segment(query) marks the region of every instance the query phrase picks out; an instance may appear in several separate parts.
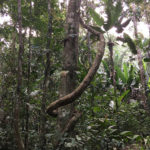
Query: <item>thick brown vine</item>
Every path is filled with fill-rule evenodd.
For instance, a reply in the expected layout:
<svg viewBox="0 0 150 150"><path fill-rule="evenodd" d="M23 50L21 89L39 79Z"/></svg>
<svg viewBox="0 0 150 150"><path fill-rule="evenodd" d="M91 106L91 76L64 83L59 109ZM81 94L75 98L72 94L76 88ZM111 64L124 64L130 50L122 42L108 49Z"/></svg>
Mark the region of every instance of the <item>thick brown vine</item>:
<svg viewBox="0 0 150 150"><path fill-rule="evenodd" d="M46 111L47 111L48 114L52 116L56 116L56 111L59 107L64 106L73 102L78 98L79 98L84 91L88 86L92 80L94 76L98 69L104 54L105 46L105 42L103 34L99 33L96 31L92 29L88 26L84 24L82 20L80 18L80 22L83 26L83 27L87 29L91 32L97 35L98 37L99 35L99 41L100 41L99 45L99 49L96 55L96 57L89 71L88 72L88 73L80 84L74 91L69 94L65 96L60 98L57 100L53 102L48 106Z"/></svg>

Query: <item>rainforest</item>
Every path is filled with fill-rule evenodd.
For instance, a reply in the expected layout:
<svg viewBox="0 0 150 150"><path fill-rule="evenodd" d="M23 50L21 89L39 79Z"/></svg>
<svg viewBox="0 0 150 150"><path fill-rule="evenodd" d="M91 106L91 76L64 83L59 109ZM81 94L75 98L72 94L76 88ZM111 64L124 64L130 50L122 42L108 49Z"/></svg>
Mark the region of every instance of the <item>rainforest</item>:
<svg viewBox="0 0 150 150"><path fill-rule="evenodd" d="M0 150L150 150L150 0L0 0Z"/></svg>

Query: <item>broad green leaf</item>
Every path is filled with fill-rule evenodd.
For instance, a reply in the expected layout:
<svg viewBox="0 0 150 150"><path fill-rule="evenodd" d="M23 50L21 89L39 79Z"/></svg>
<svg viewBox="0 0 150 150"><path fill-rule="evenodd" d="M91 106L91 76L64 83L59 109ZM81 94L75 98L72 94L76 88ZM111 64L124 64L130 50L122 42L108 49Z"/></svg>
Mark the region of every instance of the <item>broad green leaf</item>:
<svg viewBox="0 0 150 150"><path fill-rule="evenodd" d="M124 37L125 41L129 47L131 51L133 54L137 54L136 46L134 42L128 34L124 33Z"/></svg>
<svg viewBox="0 0 150 150"><path fill-rule="evenodd" d="M142 61L145 72L147 67L145 61L144 60Z"/></svg>
<svg viewBox="0 0 150 150"><path fill-rule="evenodd" d="M104 26L105 30L107 31L112 27L118 22L118 19L122 11L122 5L121 1L117 2L116 6L113 5L113 1L111 0L106 0L104 1L106 5L106 9L104 10L106 10L107 18L107 22Z"/></svg>
<svg viewBox="0 0 150 150"><path fill-rule="evenodd" d="M134 135L132 139L138 141L142 140L142 137L139 135Z"/></svg>
<svg viewBox="0 0 150 150"><path fill-rule="evenodd" d="M150 58L144 58L144 62L150 62Z"/></svg>
<svg viewBox="0 0 150 150"><path fill-rule="evenodd" d="M120 133L120 135L125 136L133 135L132 134L132 132L130 131L124 131Z"/></svg>
<svg viewBox="0 0 150 150"><path fill-rule="evenodd" d="M143 42L143 47L149 46L148 45L150 41L150 39L146 39L146 37Z"/></svg>
<svg viewBox="0 0 150 150"><path fill-rule="evenodd" d="M125 91L118 99L118 104L121 105L121 102L126 95L131 91L129 90Z"/></svg>
<svg viewBox="0 0 150 150"><path fill-rule="evenodd" d="M95 113L100 112L100 107L96 106L92 108L94 109L93 110Z"/></svg>
<svg viewBox="0 0 150 150"><path fill-rule="evenodd" d="M134 70L133 65L131 65L129 73L129 78L128 76L127 84L130 86L133 80L134 74Z"/></svg>
<svg viewBox="0 0 150 150"><path fill-rule="evenodd" d="M149 89L150 87L150 79L149 77L148 84Z"/></svg>
<svg viewBox="0 0 150 150"><path fill-rule="evenodd" d="M122 5L121 1L119 1L116 6L115 8L116 12L115 11L116 15L116 19L118 19L122 11Z"/></svg>
<svg viewBox="0 0 150 150"><path fill-rule="evenodd" d="M111 17L111 13L109 14L108 12L107 14L108 18L107 16L108 19L106 24L104 24L104 28L107 32L112 26Z"/></svg>
<svg viewBox="0 0 150 150"><path fill-rule="evenodd" d="M104 19L101 17L100 17L98 13L91 8L89 8L89 11L91 16L97 25L102 26L104 23Z"/></svg>
<svg viewBox="0 0 150 150"><path fill-rule="evenodd" d="M124 74L127 82L129 76L128 71L128 67L126 63L124 63L123 66Z"/></svg>
<svg viewBox="0 0 150 150"><path fill-rule="evenodd" d="M107 74L107 76L110 76L110 73L108 63L107 65L106 61L102 60L103 65L105 70Z"/></svg>
<svg viewBox="0 0 150 150"><path fill-rule="evenodd" d="M122 11L122 6L121 1L119 1L116 6L117 7L113 7L115 8L111 11L113 11L112 22L114 26L118 21L118 19Z"/></svg>
<svg viewBox="0 0 150 150"><path fill-rule="evenodd" d="M117 66L115 66L116 73L120 79L121 79L123 83L126 83L127 82L124 74L121 69Z"/></svg>
<svg viewBox="0 0 150 150"><path fill-rule="evenodd" d="M76 139L79 141L81 141L82 140L80 136L76 135Z"/></svg>
<svg viewBox="0 0 150 150"><path fill-rule="evenodd" d="M108 23L104 24L104 28L107 32L112 26L112 18L111 7L113 10L113 6L111 1L107 1L109 2L106 2L106 9L105 9L107 16L107 22Z"/></svg>
<svg viewBox="0 0 150 150"><path fill-rule="evenodd" d="M115 134L119 131L116 129L108 129L110 130L110 134Z"/></svg>
<svg viewBox="0 0 150 150"><path fill-rule="evenodd" d="M89 26L92 28L97 31L101 33L105 33L106 32L99 27L97 26Z"/></svg>

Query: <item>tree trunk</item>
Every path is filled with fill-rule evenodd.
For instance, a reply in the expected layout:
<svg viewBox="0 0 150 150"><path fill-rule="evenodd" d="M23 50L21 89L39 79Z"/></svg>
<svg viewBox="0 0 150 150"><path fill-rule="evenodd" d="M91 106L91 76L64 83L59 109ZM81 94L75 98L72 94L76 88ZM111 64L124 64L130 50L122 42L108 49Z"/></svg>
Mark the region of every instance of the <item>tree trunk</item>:
<svg viewBox="0 0 150 150"><path fill-rule="evenodd" d="M21 97L22 93L21 95L22 81L22 59L24 47L23 47L22 30L22 22L21 5L21 0L18 0L18 17L19 33L19 43L18 60L18 65L17 82L17 89L16 93L17 95L15 108L14 117L14 126L15 134L17 145L19 150L24 150L24 144L21 137L19 129L19 119L20 109L21 99L22 101Z"/></svg>
<svg viewBox="0 0 150 150"><path fill-rule="evenodd" d="M108 46L110 54L110 65L111 63L110 68L111 66L110 72L110 76L112 80L112 83L114 87L114 95L116 99L117 96L116 95L116 89L117 91L116 85L116 81L115 76L116 76L115 72L114 59L113 61L114 52L114 48L113 50L114 44L114 42L113 44L110 40L108 43ZM118 108L117 98L116 100L115 98L116 105L116 108Z"/></svg>
<svg viewBox="0 0 150 150"><path fill-rule="evenodd" d="M31 67L31 58L32 54L31 45L31 39L32 33L31 35L32 30L30 26L29 33L29 42L28 40L29 44L28 47L29 51L28 56L28 64L27 79L27 92L28 96L26 101L25 110L25 140L24 142L25 146L25 150L28 150L29 148L28 142L30 141L28 141L29 123L29 108L28 104L30 103L30 97L31 87L30 83L31 85L30 81ZM32 18L32 7L31 0L28 2L30 2L30 6L29 10L30 16L30 22Z"/></svg>
<svg viewBox="0 0 150 150"><path fill-rule="evenodd" d="M88 73L80 84L75 90L68 94L62 97L61 97L50 104L48 105L47 109L47 113L52 116L57 116L57 111L56 111L59 107L64 106L73 102L78 98L79 98L84 91L88 86L92 80L98 69L103 57L105 49L105 40L103 34L100 33L94 30L89 26L85 25L83 21L82 20L81 18L80 21L80 22L83 27L87 29L91 32L99 37L99 48L97 52L96 56L92 65L88 72Z"/></svg>
<svg viewBox="0 0 150 150"><path fill-rule="evenodd" d="M46 124L46 111L45 113L46 107L47 93L47 91L48 93L47 88L48 90L47 85L50 72L50 46L51 42L52 26L52 21L51 6L51 2L50 0L46 1L48 2L48 15L49 19L48 24L47 39L46 49L47 51L46 56L46 60L45 71L44 75L43 90L42 102L41 111L41 128L40 143L40 149L42 150L46 150L46 136L45 138L46 130L45 126Z"/></svg>
<svg viewBox="0 0 150 150"><path fill-rule="evenodd" d="M146 110L148 109L147 104L146 89L145 75L144 68L142 60L142 54L140 49L138 48L140 47L136 47L139 49L137 50L138 64L140 69L140 73L141 85L142 85L141 90L142 96L141 94L142 100L143 105ZM135 10L133 10L134 14L133 18L134 28L134 32L136 40L138 39L138 35L137 26L136 14Z"/></svg>
<svg viewBox="0 0 150 150"><path fill-rule="evenodd" d="M72 131L75 125L75 124L81 115L82 114L76 111L75 111L73 106L72 105L73 102L78 98L79 98L84 91L88 86L92 80L98 69L104 54L105 48L105 40L103 34L100 33L94 30L89 26L85 25L81 18L79 18L79 11L80 1L74 0L70 0L68 11L67 20L68 25L67 23L66 29L68 29L65 41L64 56L65 60L63 64L63 67L64 71L62 71L61 76L61 80L60 97L59 99L51 103L47 108L47 113L52 116L58 116L57 136L54 145L56 150L57 149L62 136L67 132ZM83 80L77 88L73 90L75 86L75 71L77 68L77 52L73 49L78 49L77 44L78 46L78 44L79 20L83 27L87 29L94 34L99 37L99 49L96 55L96 57L92 65L92 66Z"/></svg>
<svg viewBox="0 0 150 150"><path fill-rule="evenodd" d="M92 59L91 43L91 34L88 30L87 35L87 43L88 57L89 68L91 68L93 60ZM90 87L90 91L91 95L90 97L91 109L94 105L94 88L92 84ZM90 16L88 10L88 0L86 3L86 17L88 22L87 23L91 22L90 21ZM92 108L91 111L91 115L94 116L94 112Z"/></svg>
<svg viewBox="0 0 150 150"><path fill-rule="evenodd" d="M70 0L69 3L67 15L66 24L65 31L66 29L66 35L64 43L64 47L63 58L64 58L63 63L63 70L61 73L61 78L60 93L60 97L62 97L72 92L75 88L76 82L75 83L76 77L77 64L78 56L78 40L79 28L79 24L80 6L81 0ZM58 135L56 143L58 144L60 140L60 137L62 137L64 133L64 129L65 129L69 121L72 117L74 110L74 104L69 104L69 105L62 107L58 109L58 120L57 127Z"/></svg>

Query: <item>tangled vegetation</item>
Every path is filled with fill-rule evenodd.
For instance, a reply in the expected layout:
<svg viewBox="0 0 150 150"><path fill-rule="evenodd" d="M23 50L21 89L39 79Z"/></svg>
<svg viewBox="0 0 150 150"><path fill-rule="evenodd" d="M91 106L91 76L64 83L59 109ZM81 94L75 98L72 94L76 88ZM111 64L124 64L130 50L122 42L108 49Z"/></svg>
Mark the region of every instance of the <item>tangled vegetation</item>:
<svg viewBox="0 0 150 150"><path fill-rule="evenodd" d="M8 0L10 1L0 0L0 20L4 20L0 25L0 150L150 150L150 48L150 0L144 0L69 0L68 2L64 0Z"/></svg>

